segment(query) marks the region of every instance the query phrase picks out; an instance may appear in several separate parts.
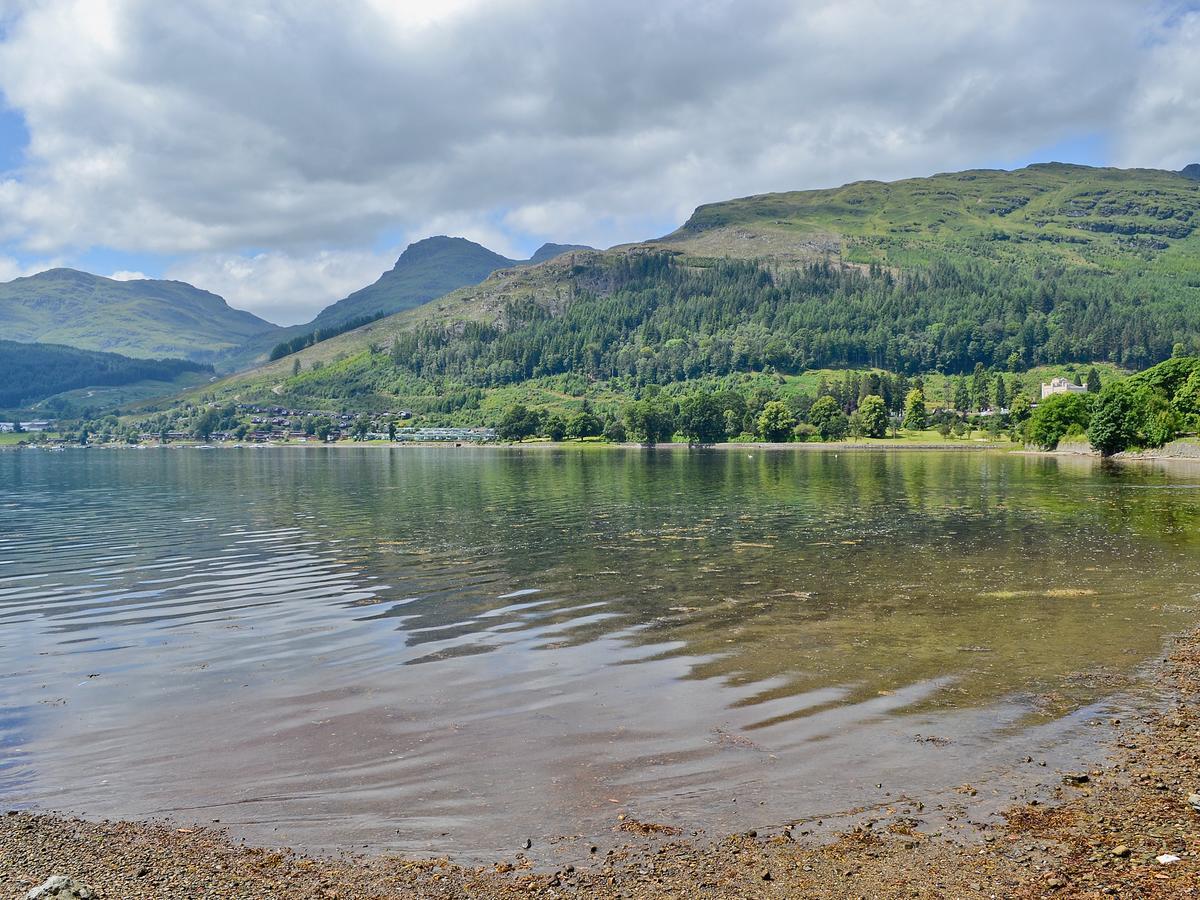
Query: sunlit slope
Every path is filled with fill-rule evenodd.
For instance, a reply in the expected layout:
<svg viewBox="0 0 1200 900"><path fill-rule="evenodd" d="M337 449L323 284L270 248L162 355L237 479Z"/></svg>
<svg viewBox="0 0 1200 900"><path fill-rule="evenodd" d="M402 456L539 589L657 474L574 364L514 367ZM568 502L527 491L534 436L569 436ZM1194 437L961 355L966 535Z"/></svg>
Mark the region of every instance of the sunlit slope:
<svg viewBox="0 0 1200 900"><path fill-rule="evenodd" d="M1200 273L1200 241L1195 234L1200 221L1200 182L1176 172L1144 169L1127 170L1047 163L1012 171L974 170L892 182L862 181L831 189L765 194L701 206L679 230L653 243L702 255L791 258L832 257L852 262L914 265L947 255L1027 262L1056 262L1114 270L1128 268L1180 274Z"/></svg>

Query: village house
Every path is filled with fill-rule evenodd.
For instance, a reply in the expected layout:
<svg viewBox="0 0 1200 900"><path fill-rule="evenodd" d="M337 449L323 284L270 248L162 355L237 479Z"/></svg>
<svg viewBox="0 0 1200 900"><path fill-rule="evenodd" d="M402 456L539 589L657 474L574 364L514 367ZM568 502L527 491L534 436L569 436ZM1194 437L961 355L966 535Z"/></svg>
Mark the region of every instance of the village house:
<svg viewBox="0 0 1200 900"><path fill-rule="evenodd" d="M1052 379L1049 384L1041 384L1041 398L1045 399L1050 396L1061 393L1087 393L1087 387L1080 385L1074 383L1068 379L1060 376Z"/></svg>

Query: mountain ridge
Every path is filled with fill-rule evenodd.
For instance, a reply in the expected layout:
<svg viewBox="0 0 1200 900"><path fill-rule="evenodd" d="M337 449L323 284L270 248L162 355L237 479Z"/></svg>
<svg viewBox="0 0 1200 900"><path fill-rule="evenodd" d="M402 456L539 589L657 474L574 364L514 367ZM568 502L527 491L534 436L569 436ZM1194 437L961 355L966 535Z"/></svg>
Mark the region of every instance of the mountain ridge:
<svg viewBox="0 0 1200 900"><path fill-rule="evenodd" d="M581 251L539 266L497 270L482 281L310 347L296 357L221 385L219 389L251 396L269 383L275 396L303 401L312 392L348 403L407 403L410 389L433 390L433 384L496 386L559 373L603 377L689 378L695 373L874 365L914 372L969 369L975 361L1002 368L1103 360L1139 368L1169 356L1175 343L1200 344L1200 184L1177 171L1100 169L1051 163L1014 170L971 170L892 182L864 181L822 190L759 195L701 206L681 228L661 238L601 251ZM383 350L396 348L390 370ZM288 377L297 360L303 372Z"/></svg>
<svg viewBox="0 0 1200 900"><path fill-rule="evenodd" d="M223 297L180 281L157 279L118 280L62 266L0 284L0 334L6 339L29 343L50 343L141 358L178 357L206 363L253 337L274 330L278 327L248 312L229 306Z"/></svg>
<svg viewBox="0 0 1200 900"><path fill-rule="evenodd" d="M281 327L233 306L217 294L176 279L116 279L68 267L57 267L0 284L0 337L27 343L52 343L100 352L114 352L139 358L177 357L215 364L230 372L253 364L278 343L321 329L334 330L344 323L412 308L462 286L475 284L497 269L539 263L582 246L545 243L530 260L512 260L464 238L433 236L409 245L391 269L374 282L327 306L309 323Z"/></svg>
<svg viewBox="0 0 1200 900"><path fill-rule="evenodd" d="M304 327L313 329L337 325L350 319L376 315L382 312L392 314L419 306L459 288L478 283L496 270L543 262L575 249L591 249L575 245L544 244L529 260L510 259L466 238L436 235L411 243L401 254L394 266L374 282L327 306Z"/></svg>

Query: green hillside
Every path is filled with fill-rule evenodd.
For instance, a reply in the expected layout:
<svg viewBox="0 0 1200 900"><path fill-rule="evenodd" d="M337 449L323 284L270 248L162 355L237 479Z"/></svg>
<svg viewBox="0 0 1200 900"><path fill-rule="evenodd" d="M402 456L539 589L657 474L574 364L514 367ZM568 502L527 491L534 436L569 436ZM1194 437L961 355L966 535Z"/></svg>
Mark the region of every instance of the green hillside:
<svg viewBox="0 0 1200 900"><path fill-rule="evenodd" d="M878 263L906 267L928 263L945 255L1024 264L1057 264L1109 271L1152 271L1200 284L1200 215L1200 182L1181 173L1141 169L1127 170L1049 163L1012 171L974 170L892 182L862 181L832 189L761 195L701 206L679 230L652 244L703 255L795 259L829 258L858 263Z"/></svg>
<svg viewBox="0 0 1200 900"><path fill-rule="evenodd" d="M83 349L113 352L136 357L179 357L208 362L257 336L276 331L277 327L249 313L229 307L221 297L178 281L146 280L119 281L70 269L55 269L0 284L0 335L9 340L62 344Z"/></svg>
<svg viewBox="0 0 1200 900"><path fill-rule="evenodd" d="M1200 240L1194 231L1200 209L1200 183L1177 173L1049 165L1008 172L968 172L886 184L858 183L840 189L760 196L701 207L685 226L665 238L604 252L576 252L542 265L497 271L480 283L344 334L216 386L216 396L368 409L408 406L436 410L490 407L488 396L520 385L576 379L591 392L635 393L647 384L668 385L761 371L791 378L816 369L877 367L906 375L971 373L977 364L998 372L1100 362L1137 370L1200 345Z"/></svg>
<svg viewBox="0 0 1200 900"><path fill-rule="evenodd" d="M55 344L31 344L0 339L0 408L26 407L65 392L87 388L127 386L147 381L171 382L185 374L211 373L211 366L182 359L137 359L113 353L90 351ZM159 384L158 394L166 393L170 386Z"/></svg>

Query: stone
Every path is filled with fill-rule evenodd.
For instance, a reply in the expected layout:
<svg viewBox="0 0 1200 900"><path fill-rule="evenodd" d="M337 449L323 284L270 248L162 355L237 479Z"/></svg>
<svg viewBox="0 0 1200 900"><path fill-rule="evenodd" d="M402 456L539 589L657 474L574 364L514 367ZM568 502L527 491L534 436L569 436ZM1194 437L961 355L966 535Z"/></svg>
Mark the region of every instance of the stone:
<svg viewBox="0 0 1200 900"><path fill-rule="evenodd" d="M57 875L51 877L40 886L31 890L26 896L26 900L94 900L96 894L88 887L65 875Z"/></svg>
<svg viewBox="0 0 1200 900"><path fill-rule="evenodd" d="M1131 855L1131 851L1129 847L1125 845L1119 845L1111 851L1112 856L1119 858L1126 858Z"/></svg>
<svg viewBox="0 0 1200 900"><path fill-rule="evenodd" d="M1200 793L1192 793L1187 798L1187 802L1195 811L1200 812Z"/></svg>

